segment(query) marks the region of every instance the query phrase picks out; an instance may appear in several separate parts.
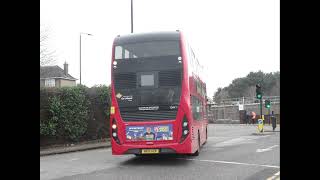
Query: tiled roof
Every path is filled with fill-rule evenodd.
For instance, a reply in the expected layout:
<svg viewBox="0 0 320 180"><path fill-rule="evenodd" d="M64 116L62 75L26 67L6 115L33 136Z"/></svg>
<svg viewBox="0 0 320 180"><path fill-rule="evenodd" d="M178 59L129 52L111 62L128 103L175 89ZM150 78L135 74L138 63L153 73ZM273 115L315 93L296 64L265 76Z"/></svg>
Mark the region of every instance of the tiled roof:
<svg viewBox="0 0 320 180"><path fill-rule="evenodd" d="M57 65L55 66L40 66L40 76L41 80L43 78L60 78L64 79L77 80L77 79L73 77L69 74L65 75L64 70L58 66Z"/></svg>

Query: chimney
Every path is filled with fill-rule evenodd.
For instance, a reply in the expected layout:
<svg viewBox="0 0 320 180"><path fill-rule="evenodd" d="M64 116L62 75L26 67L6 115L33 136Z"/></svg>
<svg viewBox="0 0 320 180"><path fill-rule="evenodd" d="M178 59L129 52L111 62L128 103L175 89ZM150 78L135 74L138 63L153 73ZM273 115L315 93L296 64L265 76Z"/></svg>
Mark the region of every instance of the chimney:
<svg viewBox="0 0 320 180"><path fill-rule="evenodd" d="M68 75L68 65L65 61L64 68L64 74L67 75Z"/></svg>

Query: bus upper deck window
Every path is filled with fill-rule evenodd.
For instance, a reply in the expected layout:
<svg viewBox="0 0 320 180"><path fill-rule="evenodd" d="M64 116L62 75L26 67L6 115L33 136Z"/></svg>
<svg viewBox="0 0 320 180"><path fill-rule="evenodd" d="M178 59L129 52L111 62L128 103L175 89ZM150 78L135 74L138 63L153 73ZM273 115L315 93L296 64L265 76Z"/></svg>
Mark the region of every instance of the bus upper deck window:
<svg viewBox="0 0 320 180"><path fill-rule="evenodd" d="M115 59L122 59L122 46L116 46L115 49Z"/></svg>
<svg viewBox="0 0 320 180"><path fill-rule="evenodd" d="M124 59L128 59L129 57L129 51L125 49L125 55ZM131 54L132 54L132 53L131 52Z"/></svg>

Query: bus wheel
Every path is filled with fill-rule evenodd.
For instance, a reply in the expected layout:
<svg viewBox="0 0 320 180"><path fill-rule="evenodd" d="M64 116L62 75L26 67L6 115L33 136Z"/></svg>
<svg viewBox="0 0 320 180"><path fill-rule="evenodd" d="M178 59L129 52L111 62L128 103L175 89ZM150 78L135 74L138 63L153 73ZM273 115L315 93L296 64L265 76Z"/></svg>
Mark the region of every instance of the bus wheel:
<svg viewBox="0 0 320 180"><path fill-rule="evenodd" d="M207 131L207 127L206 129L206 140L203 144L204 146L207 142L208 136Z"/></svg>
<svg viewBox="0 0 320 180"><path fill-rule="evenodd" d="M192 155L195 156L199 156L200 152L200 136L198 132L198 150Z"/></svg>

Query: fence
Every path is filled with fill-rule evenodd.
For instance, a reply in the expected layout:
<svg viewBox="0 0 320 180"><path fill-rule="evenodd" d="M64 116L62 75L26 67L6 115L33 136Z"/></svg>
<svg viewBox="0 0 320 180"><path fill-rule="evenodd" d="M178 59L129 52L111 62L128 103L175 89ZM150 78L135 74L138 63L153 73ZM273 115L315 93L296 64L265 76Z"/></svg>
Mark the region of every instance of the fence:
<svg viewBox="0 0 320 180"><path fill-rule="evenodd" d="M254 97L240 97L238 98L230 98L222 99L215 105L219 106L232 105L246 104L250 104L259 103L259 100ZM280 96L263 96L262 100L264 104L264 100L268 99L269 100L274 103L280 103Z"/></svg>
<svg viewBox="0 0 320 180"><path fill-rule="evenodd" d="M244 123L245 121L246 114L250 112L255 112L257 115L255 120L256 120L261 117L260 116L260 103L257 102L255 98L248 98L242 97L244 98L238 98L226 99L222 100L220 104L218 104L211 106L208 110L208 118L210 123ZM277 123L280 123L280 97L278 96L272 96L268 97L263 97L263 102L266 98L271 100L271 101L270 115L273 110L273 112L277 119ZM264 106L264 102L263 105L262 110L263 110L262 114L265 115L265 122L268 122L268 117L269 111ZM239 110L239 105L243 105L244 110Z"/></svg>

